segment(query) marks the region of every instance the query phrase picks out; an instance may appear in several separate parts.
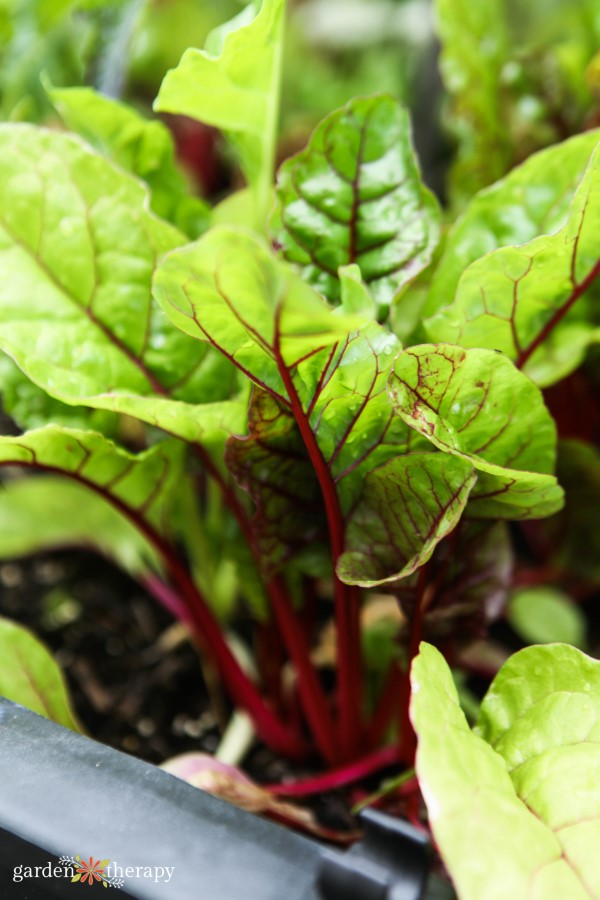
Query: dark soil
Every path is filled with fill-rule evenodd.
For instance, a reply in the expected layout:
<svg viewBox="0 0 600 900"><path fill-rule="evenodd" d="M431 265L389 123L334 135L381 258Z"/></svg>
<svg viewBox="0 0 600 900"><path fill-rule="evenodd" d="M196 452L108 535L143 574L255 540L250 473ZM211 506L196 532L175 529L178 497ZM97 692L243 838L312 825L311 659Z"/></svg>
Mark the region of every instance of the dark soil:
<svg viewBox="0 0 600 900"><path fill-rule="evenodd" d="M171 617L133 581L103 559L91 554L63 552L0 564L0 613L29 627L50 648L66 676L78 718L89 736L155 764L186 751L214 751L219 741L219 726L212 711L198 654Z"/></svg>
<svg viewBox="0 0 600 900"><path fill-rule="evenodd" d="M215 752L230 712L229 704L183 629L139 585L111 564L92 553L65 551L0 564L0 614L29 627L50 649L66 677L75 712L85 732L98 741L155 764L185 752ZM271 783L308 774L295 772L288 763L258 744L243 762L243 769L259 783ZM348 812L350 800L342 790L311 798L310 805L320 824L333 829L353 829L357 825Z"/></svg>

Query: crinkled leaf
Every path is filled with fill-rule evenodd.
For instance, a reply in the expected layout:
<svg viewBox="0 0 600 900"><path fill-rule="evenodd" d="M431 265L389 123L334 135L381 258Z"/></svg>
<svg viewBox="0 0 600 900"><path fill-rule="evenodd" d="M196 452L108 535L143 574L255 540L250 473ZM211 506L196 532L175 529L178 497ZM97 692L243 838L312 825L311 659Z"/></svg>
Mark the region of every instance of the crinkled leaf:
<svg viewBox="0 0 600 900"><path fill-rule="evenodd" d="M490 350L466 350L456 346L441 344L412 347L402 352L395 361L389 387L390 396L395 409L405 422L443 451L460 456L472 463L479 473L477 484L470 495L469 514L477 517L528 518L550 515L562 506L562 492L552 474L555 458L556 428L537 387L505 357Z"/></svg>
<svg viewBox="0 0 600 900"><path fill-rule="evenodd" d="M219 355L200 347L172 326L151 299L150 285L157 258L183 242L181 234L147 210L147 193L142 184L70 136L25 126L0 126L0 144L3 162L0 174L0 261L3 273L0 289L0 348L10 355L31 380L65 403L125 412L189 440L200 440L208 433L237 426L244 412L241 404L216 402L230 395L235 382L234 372Z"/></svg>
<svg viewBox="0 0 600 900"><path fill-rule="evenodd" d="M5 618L0 618L0 695L68 728L77 731L81 730L72 710L65 681L59 667L43 644L27 629Z"/></svg>
<svg viewBox="0 0 600 900"><path fill-rule="evenodd" d="M368 587L398 580L411 574L430 558L437 543L455 528L477 477L469 460L439 453L414 453L391 460L367 474L361 499L350 518L346 536L347 551L340 557L337 567L338 576L345 582Z"/></svg>
<svg viewBox="0 0 600 900"><path fill-rule="evenodd" d="M176 441L165 441L138 455L128 453L100 434L50 425L15 437L0 437L0 465L15 465L63 474L90 488L140 521L149 522L156 530L168 532L170 525L168 512L174 493L180 483L184 445Z"/></svg>
<svg viewBox="0 0 600 900"><path fill-rule="evenodd" d="M424 643L413 665L411 716L418 738L416 769L428 810L431 827L461 900L505 900L541 900L552 896L586 900L600 895L600 871L597 854L590 852L600 838L600 794L597 789L600 766L600 731L597 723L600 711L600 663L565 645L529 648L515 655L504 665L483 702L476 732L471 731L461 710L451 672L438 650Z"/></svg>
<svg viewBox="0 0 600 900"><path fill-rule="evenodd" d="M240 486L249 492L256 506L254 523L260 546L262 563L268 569L278 568L291 555L308 545L325 540L327 534L320 488L293 416L267 393L255 387L249 412L249 435L245 437L231 437L227 443L225 461Z"/></svg>
<svg viewBox="0 0 600 900"><path fill-rule="evenodd" d="M106 500L85 487L64 477L50 475L5 481L0 490L0 558L9 559L64 547L76 546L95 549L134 575L147 574L149 570L160 571L161 563L154 550L140 532Z"/></svg>
<svg viewBox="0 0 600 900"><path fill-rule="evenodd" d="M206 204L191 195L186 179L176 165L173 140L167 127L159 120L148 120L127 105L104 96L87 87L48 88L49 97L68 128L78 133L93 146L126 170L138 176L148 184L151 192L151 207L158 216L171 222L192 238L198 237L208 226L209 209Z"/></svg>
<svg viewBox="0 0 600 900"><path fill-rule="evenodd" d="M331 309L320 296L246 231L222 228L213 230L194 245L169 254L158 269L154 284L155 296L174 323L189 334L213 344L260 387L274 395L281 404L306 420L338 490L345 512L359 495L365 472L406 449L408 429L393 412L386 394L386 384L393 357L399 348L398 339L364 315Z"/></svg>
<svg viewBox="0 0 600 900"><path fill-rule="evenodd" d="M451 305L442 309L425 323L428 336L435 341L447 341L467 347L484 347L504 352L539 383L549 384L557 378L545 358L547 338L558 344L574 339L568 346L571 352L571 371L580 364L586 346L580 331L586 327L592 340L597 317L590 295L599 296L594 283L600 273L600 254L597 237L600 214L600 147L593 155L584 177L573 199L567 223L555 235L539 237L524 246L501 248L476 261L466 269L459 282L454 300ZM565 375L565 348L557 377ZM574 335L567 330L575 323L580 326ZM557 353L551 344L551 353Z"/></svg>
<svg viewBox="0 0 600 900"><path fill-rule="evenodd" d="M386 308L402 285L413 278L429 263L439 239L439 210L435 198L422 183L411 141L409 115L390 96L356 99L329 116L319 125L306 149L283 164L279 172L277 189L281 226L274 234L287 259L302 266L305 278L333 303L340 300L339 267L357 263L379 307Z"/></svg>
<svg viewBox="0 0 600 900"><path fill-rule="evenodd" d="M509 38L506 27L504 3L473 3L468 0L437 0L435 5L438 35L442 46L440 67L446 89L451 98L449 124L458 142L458 153L451 175L451 185L455 200L469 199L476 191L499 178L509 169L512 156L511 135L507 130L502 107L503 96L500 88L502 68L507 58Z"/></svg>
<svg viewBox="0 0 600 900"><path fill-rule="evenodd" d="M473 198L446 238L442 256L435 270L428 293L424 314L428 316L452 302L461 274L472 262L501 247L524 244L542 234L551 234L565 225L574 193L580 183L600 136L599 131L595 130L577 136L532 155L521 165L512 170L507 176L479 193Z"/></svg>
<svg viewBox="0 0 600 900"><path fill-rule="evenodd" d="M585 643L586 627L585 617L581 610L571 598L562 591L549 585L528 587L517 591L510 598L507 613L508 621L516 632L527 642L539 644L557 642L567 643L583 648Z"/></svg>
<svg viewBox="0 0 600 900"><path fill-rule="evenodd" d="M251 22L245 9L228 27L222 27L207 41L207 50L187 49L177 68L168 72L162 84L154 107L159 111L184 114L221 129L228 133L236 146L248 181L256 188L260 216L268 211L260 208L269 198L259 193L270 191L270 185L259 184L267 172L270 178L275 145L283 35L285 0L262 0L262 5ZM252 10L256 12L258 4L252 4Z"/></svg>

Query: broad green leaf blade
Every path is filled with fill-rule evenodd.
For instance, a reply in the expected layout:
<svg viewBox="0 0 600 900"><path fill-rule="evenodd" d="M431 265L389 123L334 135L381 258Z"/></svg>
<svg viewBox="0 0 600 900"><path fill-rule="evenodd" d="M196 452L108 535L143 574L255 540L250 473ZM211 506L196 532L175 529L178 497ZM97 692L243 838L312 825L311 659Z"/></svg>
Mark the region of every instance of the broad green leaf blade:
<svg viewBox="0 0 600 900"><path fill-rule="evenodd" d="M245 437L232 437L227 441L225 463L241 487L248 491L255 504L256 512L253 522L258 538L264 570L273 572L291 557L307 546L327 540L327 529L319 485L293 416L267 393L255 387L249 412L249 435Z"/></svg>
<svg viewBox="0 0 600 900"><path fill-rule="evenodd" d="M435 269L427 297L423 315L431 316L439 309L451 303L463 271L474 261L499 248L511 245L521 245L543 234L551 234L565 225L573 197L600 137L600 131L594 130L577 136L532 155L504 178L477 194L471 201L446 238L442 257Z"/></svg>
<svg viewBox="0 0 600 900"><path fill-rule="evenodd" d="M2 400L2 408L22 430L37 428L50 423L64 426L99 431L109 437L114 437L118 430L118 415L104 410L96 410L80 406L69 406L52 397L28 379L13 361L4 354L0 354L0 393Z"/></svg>
<svg viewBox="0 0 600 900"><path fill-rule="evenodd" d="M557 838L565 862L570 866L589 897L600 897L600 865L597 854L588 852L600 839L600 698L600 662L567 645L554 644L528 648L514 655L499 672L482 704L476 730L504 760L516 791L531 811Z"/></svg>
<svg viewBox="0 0 600 900"><path fill-rule="evenodd" d="M196 238L208 227L209 207L200 200L190 195L190 189L182 173L176 166L174 142L168 129L161 121L147 119L123 103L106 97L87 87L61 88L50 88L46 89L52 102L67 127L80 135L94 147L126 170L139 177L148 184L151 194L151 208L158 216L171 222L191 238Z"/></svg>
<svg viewBox="0 0 600 900"><path fill-rule="evenodd" d="M591 719L576 702L570 715L565 701L569 694L555 692L552 719L541 719L543 701L528 711L532 685L539 698L553 694L557 680L550 666L539 666L537 657L530 657L530 665L521 667L520 677L510 679L511 669L521 656L550 648L530 648L513 657L500 672L484 702L483 723L497 712L503 723L479 730L482 736L471 732L459 704L451 672L438 650L424 642L412 668L411 718L418 737L416 769L434 835L461 900L506 900L544 900L551 897L587 900L599 897L600 882L597 856L588 852L597 828L600 794L598 790L598 743L590 744L588 767L583 769L576 740ZM568 814L575 813L572 829L554 830L542 806L533 807L531 792L536 790L547 799L558 796ZM523 793L524 783L499 747L505 733L512 736L515 761L528 755L536 773ZM567 690L576 701L573 691L592 681L584 666L569 666L573 679ZM551 761L558 734L565 736L562 769ZM579 797L564 786L563 778L570 759L572 776L571 786L584 790ZM598 704L598 689L584 693L590 707ZM522 728L511 728L512 714L519 708ZM555 644L557 666L561 665L563 648ZM508 709L496 685L513 701ZM568 726L578 722L575 733L568 737ZM592 806L592 824L584 824Z"/></svg>
<svg viewBox="0 0 600 900"><path fill-rule="evenodd" d="M397 412L408 425L445 452L457 455L471 462L480 474L469 505L470 514L478 517L529 518L549 515L561 508L563 495L552 473L555 460L556 430L539 389L505 357L490 350L465 350L452 344L414 346L402 352L395 361L389 384L390 398Z"/></svg>
<svg viewBox="0 0 600 900"><path fill-rule="evenodd" d="M159 303L176 326L189 335L216 347L236 366L260 387L273 393L285 404L289 402L276 357L281 354L285 365L290 367L307 355L329 353L332 346L364 321L364 316L337 316L319 296L283 263L279 261L248 231L220 226L214 228L199 241L169 254L158 268L154 281L154 293Z"/></svg>
<svg viewBox="0 0 600 900"><path fill-rule="evenodd" d="M47 475L34 478L15 479L4 482L0 491L0 558L9 559L64 547L76 546L94 549L115 562L134 577L161 570L161 563L155 551L139 531L107 501L84 486L60 476Z"/></svg>
<svg viewBox="0 0 600 900"><path fill-rule="evenodd" d="M0 465L16 465L66 475L104 497L138 522L146 522L159 532L168 533L170 526L168 512L175 491L180 483L184 445L176 441L165 441L138 455L123 450L100 434L50 425L15 437L0 437Z"/></svg>
<svg viewBox="0 0 600 900"><path fill-rule="evenodd" d="M458 153L451 175L451 186L455 201L459 204L469 199L480 189L500 178L510 168L512 157L511 136L507 128L502 106L501 73L508 56L509 40L503 3L472 3L468 0L436 0L435 8L438 34L442 47L440 61L441 72L447 91L451 98L449 124L458 142Z"/></svg>
<svg viewBox="0 0 600 900"><path fill-rule="evenodd" d="M43 644L27 629L5 618L0 618L0 695L68 728L77 731L81 730L72 710L65 681L59 667Z"/></svg>
<svg viewBox="0 0 600 900"><path fill-rule="evenodd" d="M219 128L228 133L236 145L246 177L255 190L257 223L263 228L268 209L272 180L278 114L285 5L285 0L264 0L254 19L248 23L248 14L244 10L234 21L235 27L222 28L208 41L207 50L188 49L176 69L169 71L164 79L154 106L157 111L183 114Z"/></svg>
<svg viewBox="0 0 600 900"><path fill-rule="evenodd" d="M304 277L333 303L340 301L339 267L356 263L380 308L386 309L399 289L428 265L439 239L439 210L435 198L422 182L411 141L409 115L389 96L356 99L329 116L319 125L305 150L283 164L278 175L277 191L281 225L274 235L287 259L302 266Z"/></svg>
<svg viewBox="0 0 600 900"><path fill-rule="evenodd" d="M393 413L385 389L391 363L400 346L396 338L367 316L333 309L289 268L246 231L222 228L214 229L197 243L169 254L159 268L154 283L155 297L173 322L184 331L219 348L247 376L308 424L340 496L345 513L359 495L365 472L406 450L409 429Z"/></svg>
<svg viewBox="0 0 600 900"><path fill-rule="evenodd" d="M564 592L549 585L544 585L520 589L511 596L507 612L507 619L515 631L527 642L540 644L544 643L561 642L583 648L586 640L586 622L584 614L577 604Z"/></svg>
<svg viewBox="0 0 600 900"><path fill-rule="evenodd" d="M558 370L558 378L578 367L586 347L586 341L582 339L582 328L593 340L597 317L594 308L598 292L596 280L600 274L600 253L597 240L598 224L600 220L600 147L593 154L585 175L573 199L567 223L555 235L539 237L524 246L498 249L471 264L461 277L453 303L425 321L427 333L433 341L447 341L467 347L484 347L504 352L540 384L546 385L557 379L546 357L548 350L554 357L562 342L561 364ZM574 333L568 331L575 323L578 327Z"/></svg>
<svg viewBox="0 0 600 900"><path fill-rule="evenodd" d="M430 558L437 544L456 527L476 478L473 466L463 458L437 453L414 453L391 460L367 474L361 499L350 517L346 538L347 550L338 561L337 572L342 581L368 587L396 581L411 574Z"/></svg>
<svg viewBox="0 0 600 900"><path fill-rule="evenodd" d="M147 193L142 184L70 136L25 126L0 126L0 146L3 162L0 177L0 264L4 273L0 287L0 348L13 358L29 379L65 403L111 410L132 415L189 440L201 440L206 429L214 428L215 417L239 419L240 410L234 406L204 409L201 404L228 398L235 384L235 373L218 354L199 346L172 327L152 301L150 287L158 257L184 241L179 232L147 211Z"/></svg>

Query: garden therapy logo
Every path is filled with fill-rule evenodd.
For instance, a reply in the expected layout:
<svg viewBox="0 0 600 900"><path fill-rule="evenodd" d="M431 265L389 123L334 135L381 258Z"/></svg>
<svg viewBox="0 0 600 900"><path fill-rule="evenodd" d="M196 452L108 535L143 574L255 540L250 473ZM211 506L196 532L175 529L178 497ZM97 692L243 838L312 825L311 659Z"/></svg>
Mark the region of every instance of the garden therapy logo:
<svg viewBox="0 0 600 900"><path fill-rule="evenodd" d="M110 887L120 889L123 885L122 868L113 864L112 868L110 859L96 860L91 856L86 862L78 855L72 856L64 855L59 858L59 864L75 872L71 877L71 882L91 885L95 882L101 883L105 888Z"/></svg>

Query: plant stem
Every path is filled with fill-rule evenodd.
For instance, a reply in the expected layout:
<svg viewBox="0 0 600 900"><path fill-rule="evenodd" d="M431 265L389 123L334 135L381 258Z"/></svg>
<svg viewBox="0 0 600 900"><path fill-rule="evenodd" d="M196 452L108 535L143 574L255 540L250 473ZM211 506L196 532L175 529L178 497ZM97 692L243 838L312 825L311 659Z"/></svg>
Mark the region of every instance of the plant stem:
<svg viewBox="0 0 600 900"><path fill-rule="evenodd" d="M295 614L284 584L280 577L274 577L267 582L265 587L287 648L296 670L298 681L298 691L305 716L318 748L325 760L331 764L337 757L333 726L326 698L316 670L311 660L308 644L302 627ZM261 559L251 522L231 487L225 480L205 450L200 445L196 445L196 452L206 471L221 489L225 502L235 517L255 560L259 573Z"/></svg>
<svg viewBox="0 0 600 900"><path fill-rule="evenodd" d="M338 757L329 711L317 671L310 658L307 648L302 627L296 617L291 603L280 579L274 579L268 585L269 593L277 620L297 673L299 694L306 717L317 745L325 760L330 764L334 763Z"/></svg>
<svg viewBox="0 0 600 900"><path fill-rule="evenodd" d="M341 758L350 759L356 753L361 729L361 696L362 654L360 630L360 593L358 588L344 584L334 573L334 598L337 638L338 708L339 716L339 746ZM280 327L281 307L278 308L275 319L274 352L276 363L290 401L291 409L317 477L324 500L334 567L344 550L345 527L335 485L304 410L290 372L283 359L280 347Z"/></svg>
<svg viewBox="0 0 600 900"><path fill-rule="evenodd" d="M398 747L393 745L384 748L354 761L349 765L337 768L316 777L285 784L268 785L264 787L275 795L290 796L306 796L346 786L361 780L381 770L400 762Z"/></svg>
<svg viewBox="0 0 600 900"><path fill-rule="evenodd" d="M117 509L148 541L162 558L176 592L165 585L160 593L154 592L158 598L185 613L183 618L193 629L212 657L234 701L249 712L255 723L259 734L264 741L280 752L295 758L305 758L307 748L297 735L289 731L266 704L254 684L242 669L223 636L222 631L208 604L195 584L175 549L154 528L139 511L131 507L116 495L84 477L77 471L67 472L57 467L28 462L18 463L26 467L54 472L70 478L92 490Z"/></svg>

